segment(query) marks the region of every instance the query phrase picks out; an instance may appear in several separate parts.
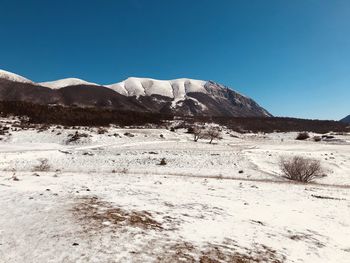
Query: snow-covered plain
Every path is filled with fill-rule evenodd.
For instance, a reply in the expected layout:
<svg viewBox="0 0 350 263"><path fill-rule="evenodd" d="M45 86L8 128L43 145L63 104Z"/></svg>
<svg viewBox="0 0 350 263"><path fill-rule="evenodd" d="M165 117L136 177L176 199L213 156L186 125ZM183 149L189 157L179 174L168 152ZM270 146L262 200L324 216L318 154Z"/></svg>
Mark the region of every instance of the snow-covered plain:
<svg viewBox="0 0 350 263"><path fill-rule="evenodd" d="M130 129L110 128L104 133L95 128L64 129L55 125L45 129L32 128L24 130L17 127L13 121L2 119L0 124L10 128L0 139L0 262L350 262L350 135L336 135L337 139L330 142L296 141L294 133L254 134L238 134L224 129L222 141L210 145L205 139L194 143L191 135L180 129L173 132L166 129ZM293 183L283 178L278 165L279 157L299 155L320 159L327 172L328 176L308 185ZM76 132L87 134L79 140L68 142ZM162 158L166 159L166 165L159 165Z"/></svg>

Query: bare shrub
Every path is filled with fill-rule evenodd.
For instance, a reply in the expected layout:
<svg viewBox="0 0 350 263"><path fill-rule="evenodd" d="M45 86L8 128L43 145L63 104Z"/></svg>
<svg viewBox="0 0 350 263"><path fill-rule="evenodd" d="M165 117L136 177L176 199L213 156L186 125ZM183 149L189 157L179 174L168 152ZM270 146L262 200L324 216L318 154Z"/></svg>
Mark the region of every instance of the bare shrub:
<svg viewBox="0 0 350 263"><path fill-rule="evenodd" d="M79 133L77 130L73 136L73 134L69 134L68 137L71 137L67 140L67 144L78 141L79 140L82 138L86 138L90 136L89 135L85 133Z"/></svg>
<svg viewBox="0 0 350 263"><path fill-rule="evenodd" d="M299 156L295 156L290 158L281 158L280 163L280 167L284 175L284 177L290 180L307 183L312 181L317 178L324 176L324 171L319 160L312 159L306 158Z"/></svg>
<svg viewBox="0 0 350 263"><path fill-rule="evenodd" d="M193 137L194 135L194 141L197 142L203 135L203 130L202 128L197 126L193 126L192 128L191 126Z"/></svg>
<svg viewBox="0 0 350 263"><path fill-rule="evenodd" d="M195 125L194 125L192 126L187 127L187 133L189 134L193 134L194 137L193 138L196 143L202 136L203 134L203 128L199 126Z"/></svg>
<svg viewBox="0 0 350 263"><path fill-rule="evenodd" d="M98 134L103 134L108 133L108 130L106 128L100 127L99 127L97 131Z"/></svg>
<svg viewBox="0 0 350 263"><path fill-rule="evenodd" d="M18 176L17 178L15 170L13 170L13 174L11 178L13 181L19 181Z"/></svg>
<svg viewBox="0 0 350 263"><path fill-rule="evenodd" d="M167 163L165 158L162 158L159 164L160 165L166 165Z"/></svg>
<svg viewBox="0 0 350 263"><path fill-rule="evenodd" d="M37 160L41 163L38 165L33 167L33 172L39 172L37 171L45 172L49 171L51 167L50 166L48 162L48 159L44 158L43 159L39 159Z"/></svg>
<svg viewBox="0 0 350 263"><path fill-rule="evenodd" d="M123 134L125 135L124 136L130 137L134 137L135 135L131 133L127 132Z"/></svg>
<svg viewBox="0 0 350 263"><path fill-rule="evenodd" d="M187 133L189 134L193 134L194 130L194 127L196 126L191 126L187 128Z"/></svg>
<svg viewBox="0 0 350 263"><path fill-rule="evenodd" d="M218 140L222 139L222 136L220 131L218 127L211 127L209 128L207 129L209 130L206 130L204 137L209 139L210 141L209 143L211 144L214 139Z"/></svg>
<svg viewBox="0 0 350 263"><path fill-rule="evenodd" d="M313 139L315 142L319 142L323 139L319 136L314 136Z"/></svg>
<svg viewBox="0 0 350 263"><path fill-rule="evenodd" d="M301 132L297 135L296 140L305 140L311 137L309 135L307 132Z"/></svg>
<svg viewBox="0 0 350 263"><path fill-rule="evenodd" d="M19 181L18 177L15 175L13 175L12 178L13 181Z"/></svg>
<svg viewBox="0 0 350 263"><path fill-rule="evenodd" d="M38 133L43 132L49 129L50 127L51 126L45 124L40 126L39 126L37 131Z"/></svg>

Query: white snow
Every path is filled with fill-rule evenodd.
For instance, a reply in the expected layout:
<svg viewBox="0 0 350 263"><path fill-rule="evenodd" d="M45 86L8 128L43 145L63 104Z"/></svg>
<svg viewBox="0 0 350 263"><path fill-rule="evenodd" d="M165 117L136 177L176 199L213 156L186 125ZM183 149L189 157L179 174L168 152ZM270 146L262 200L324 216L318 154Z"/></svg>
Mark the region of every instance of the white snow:
<svg viewBox="0 0 350 263"><path fill-rule="evenodd" d="M36 83L41 86L53 89L60 89L68 86L81 85L87 85L102 86L113 90L125 96L134 96L138 97L140 96L159 95L171 98L173 99L173 107L176 103L188 98L186 94L193 92L198 92L208 94L207 90L204 87L207 81L185 78L169 80L160 80L149 78L141 78L131 77L123 81L114 84L106 85L102 85L75 78L68 78L45 82ZM33 83L33 82L16 74L1 70L0 71L0 78L5 78L13 81Z"/></svg>
<svg viewBox="0 0 350 263"><path fill-rule="evenodd" d="M104 86L110 88L123 95L132 96L139 96L160 95L171 98L176 99L181 99L185 98L186 94L190 92L200 92L207 93L204 87L206 81L197 80L191 79L185 79L163 80L159 80L148 78L138 78L132 77L121 82L114 84Z"/></svg>
<svg viewBox="0 0 350 263"><path fill-rule="evenodd" d="M224 255L249 255L264 262L279 260L283 262L347 262L350 255L350 135L336 135L338 140L331 142L295 141L296 133L251 134L238 134L224 129L223 140L211 145L205 139L194 143L191 135L184 130L173 132L163 129L129 129L109 128L106 134L98 134L96 128L65 129L54 126L39 133L37 129L17 130L12 129L13 122L0 120L2 126L10 127L10 134L0 135L0 262L197 262L205 255L222 262L230 262L229 258L219 259ZM298 155L320 159L327 172L327 176L307 185L293 183L283 178L278 165L279 157ZM135 224L136 217L131 220L130 215L145 215L160 224L160 228L147 224L147 219ZM77 131L89 136L71 144L66 141ZM45 157L50 167L47 171L34 171ZM161 158L166 158L166 166L159 165ZM134 137L125 136L126 132L132 133ZM14 174L20 181L12 180Z"/></svg>
<svg viewBox="0 0 350 263"><path fill-rule="evenodd" d="M39 85L53 89L57 89L69 86L80 85L90 85L99 86L99 84L88 82L84 80L76 78L64 78L66 79L55 80L57 81L44 82L38 83Z"/></svg>
<svg viewBox="0 0 350 263"><path fill-rule="evenodd" d="M75 78L68 78L45 82L36 83L36 84L53 89L57 89L69 86L80 85L86 85L103 86L111 89L125 96L137 96L160 95L180 100L185 98L187 93L192 92L200 92L207 93L204 87L206 81L182 78L184 79L164 80L159 80L148 78L141 78L131 77L118 83L107 85L102 85ZM0 70L0 78L7 79L12 81L34 83L32 81L13 73L2 70Z"/></svg>
<svg viewBox="0 0 350 263"><path fill-rule="evenodd" d="M32 81L21 76L7 71L3 70L0 69L0 79L4 79L8 80L13 81L24 83L33 83Z"/></svg>

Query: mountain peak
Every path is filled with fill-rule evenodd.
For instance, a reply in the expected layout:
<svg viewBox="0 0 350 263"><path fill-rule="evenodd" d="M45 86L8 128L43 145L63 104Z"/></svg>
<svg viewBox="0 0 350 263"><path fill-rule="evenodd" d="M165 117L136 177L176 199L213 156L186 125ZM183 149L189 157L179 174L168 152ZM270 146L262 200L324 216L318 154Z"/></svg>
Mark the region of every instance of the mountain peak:
<svg viewBox="0 0 350 263"><path fill-rule="evenodd" d="M348 115L348 116L344 118L341 120L340 121L345 123L349 123L350 125L350 115Z"/></svg>
<svg viewBox="0 0 350 263"><path fill-rule="evenodd" d="M53 89L57 89L69 86L82 85L86 85L101 86L98 84L86 81L81 79L75 78L65 78L63 79L62 79L54 81L44 82L38 83L39 85Z"/></svg>
<svg viewBox="0 0 350 263"><path fill-rule="evenodd" d="M5 79L11 81L25 83L33 83L32 81L28 79L14 73L3 70L0 69L0 79Z"/></svg>
<svg viewBox="0 0 350 263"><path fill-rule="evenodd" d="M35 83L27 79L12 73L4 71L0 71L0 79L9 80L0 82L0 100L10 100L29 101L40 104L75 105L82 107L106 107L114 109L154 112L164 113L166 114L220 116L235 116L239 117L256 116L266 117L273 116L251 99L223 85L212 81L206 81L187 78L183 78L168 80L160 80L149 78L130 77L123 81L109 85L102 85L75 78L68 78L47 82ZM79 86L78 90L75 86ZM94 86L97 88L90 88Z"/></svg>
<svg viewBox="0 0 350 263"><path fill-rule="evenodd" d="M110 88L123 95L130 96L145 96L158 95L171 98L176 99L184 98L187 93L194 92L206 92L204 86L206 81L185 78L169 80L159 80L150 78L146 78L129 77L125 81L105 86Z"/></svg>

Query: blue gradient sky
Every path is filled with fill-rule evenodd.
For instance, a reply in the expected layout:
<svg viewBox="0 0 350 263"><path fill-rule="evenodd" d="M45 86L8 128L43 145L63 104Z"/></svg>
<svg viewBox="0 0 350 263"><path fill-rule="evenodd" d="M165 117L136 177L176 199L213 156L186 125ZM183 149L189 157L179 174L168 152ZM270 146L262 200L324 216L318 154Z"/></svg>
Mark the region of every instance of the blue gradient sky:
<svg viewBox="0 0 350 263"><path fill-rule="evenodd" d="M59 1L35 0L0 0L0 68L17 73L36 81L45 81L72 76L94 82L110 84L132 76L166 79L185 77L216 81L229 86L253 98L274 115L326 119L339 119L350 114L350 1L344 0L189 0L84 0Z"/></svg>

